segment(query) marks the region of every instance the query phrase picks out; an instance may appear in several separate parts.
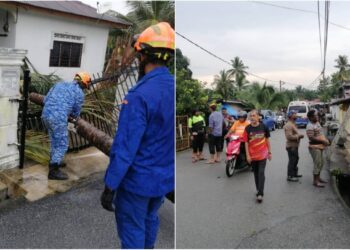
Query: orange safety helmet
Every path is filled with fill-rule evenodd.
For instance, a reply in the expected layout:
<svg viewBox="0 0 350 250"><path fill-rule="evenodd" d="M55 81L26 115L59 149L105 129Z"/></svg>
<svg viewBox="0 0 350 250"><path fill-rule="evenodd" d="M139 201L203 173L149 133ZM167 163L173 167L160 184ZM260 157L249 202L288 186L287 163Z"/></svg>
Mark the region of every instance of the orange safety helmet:
<svg viewBox="0 0 350 250"><path fill-rule="evenodd" d="M167 60L170 54L165 51L174 51L175 47L175 33L171 26L166 22L161 22L151 26L146 29L138 36L135 38L137 39L134 45L135 50L139 52L143 52L147 54L151 54L157 57L158 59Z"/></svg>
<svg viewBox="0 0 350 250"><path fill-rule="evenodd" d="M86 86L84 87L89 87L89 86L91 82L91 78L89 74L90 73L84 72L79 72L75 75L74 79L80 82L84 85Z"/></svg>

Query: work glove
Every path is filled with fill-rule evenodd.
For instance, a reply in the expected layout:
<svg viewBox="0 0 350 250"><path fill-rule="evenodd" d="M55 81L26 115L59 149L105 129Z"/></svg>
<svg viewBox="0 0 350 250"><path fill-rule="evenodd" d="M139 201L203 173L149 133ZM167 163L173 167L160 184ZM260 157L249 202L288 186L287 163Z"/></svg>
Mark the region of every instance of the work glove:
<svg viewBox="0 0 350 250"><path fill-rule="evenodd" d="M114 194L115 196L115 191L109 189L106 185L104 191L102 194L100 199L102 207L108 211L113 212L114 210L112 203L113 205Z"/></svg>
<svg viewBox="0 0 350 250"><path fill-rule="evenodd" d="M75 124L70 122L68 122L68 130L74 133L76 133L77 132L75 126Z"/></svg>

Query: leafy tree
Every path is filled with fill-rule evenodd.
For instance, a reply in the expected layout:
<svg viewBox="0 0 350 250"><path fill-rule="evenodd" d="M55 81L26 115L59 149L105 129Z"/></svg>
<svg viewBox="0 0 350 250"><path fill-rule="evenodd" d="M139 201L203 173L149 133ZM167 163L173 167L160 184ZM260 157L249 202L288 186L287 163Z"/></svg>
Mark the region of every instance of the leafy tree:
<svg viewBox="0 0 350 250"><path fill-rule="evenodd" d="M204 92L203 87L199 81L194 79L188 78L186 70L182 69L176 71L176 113L180 115L184 115L185 114L190 115L194 109L199 109L205 112L208 98Z"/></svg>
<svg viewBox="0 0 350 250"><path fill-rule="evenodd" d="M175 6L174 1L127 1L127 5L131 11L126 15L124 15L115 11L108 11L107 14L110 15L115 16L124 20L132 24L132 28L136 33L140 33L146 28L157 23L162 22L167 22L174 28L175 23L174 19L175 15Z"/></svg>
<svg viewBox="0 0 350 250"><path fill-rule="evenodd" d="M187 77L190 78L192 77L192 72L189 68L190 62L188 58L183 55L181 50L178 48L176 48L176 69L179 70L183 69L186 70L187 74Z"/></svg>
<svg viewBox="0 0 350 250"><path fill-rule="evenodd" d="M239 74L236 76L235 87L238 92L239 92L247 88L247 86L249 83L249 81L247 81L245 75L241 74Z"/></svg>
<svg viewBox="0 0 350 250"><path fill-rule="evenodd" d="M285 105L285 97L283 93L280 93L276 91L274 87L266 84L267 83L261 84L258 82L253 82L247 89L243 91L238 94L239 99L249 104L255 108L260 109L272 109L272 110L277 108L282 107Z"/></svg>

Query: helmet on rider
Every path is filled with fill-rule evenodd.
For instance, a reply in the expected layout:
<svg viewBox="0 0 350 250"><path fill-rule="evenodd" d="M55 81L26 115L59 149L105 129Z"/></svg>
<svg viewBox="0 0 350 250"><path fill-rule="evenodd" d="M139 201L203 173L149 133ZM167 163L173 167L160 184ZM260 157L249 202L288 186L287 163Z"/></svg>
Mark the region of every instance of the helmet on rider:
<svg viewBox="0 0 350 250"><path fill-rule="evenodd" d="M76 80L82 88L88 88L91 82L91 78L89 74L90 73L84 72L80 72L76 73L76 74L74 78L74 80Z"/></svg>
<svg viewBox="0 0 350 250"><path fill-rule="evenodd" d="M242 110L242 111L239 112L237 116L239 120L241 118L246 119L247 117L247 112Z"/></svg>
<svg viewBox="0 0 350 250"><path fill-rule="evenodd" d="M290 110L287 115L289 119L293 114L297 114L297 111L295 110Z"/></svg>

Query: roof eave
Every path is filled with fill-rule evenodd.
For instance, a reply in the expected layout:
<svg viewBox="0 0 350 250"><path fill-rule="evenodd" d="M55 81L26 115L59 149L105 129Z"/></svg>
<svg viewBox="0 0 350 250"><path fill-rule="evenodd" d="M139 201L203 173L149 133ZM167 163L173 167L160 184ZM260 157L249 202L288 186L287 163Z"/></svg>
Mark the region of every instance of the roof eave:
<svg viewBox="0 0 350 250"><path fill-rule="evenodd" d="M69 13L61 11L54 10L31 5L24 2L14 1L0 1L0 6L15 7L22 7L26 9L31 9L51 14L51 15L55 13L56 14L60 16L69 17L75 19L84 19L93 22L106 25L107 26L111 28L127 29L127 28L131 26L131 24L129 24L119 23L102 19L99 19L91 17Z"/></svg>

